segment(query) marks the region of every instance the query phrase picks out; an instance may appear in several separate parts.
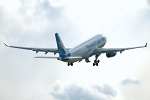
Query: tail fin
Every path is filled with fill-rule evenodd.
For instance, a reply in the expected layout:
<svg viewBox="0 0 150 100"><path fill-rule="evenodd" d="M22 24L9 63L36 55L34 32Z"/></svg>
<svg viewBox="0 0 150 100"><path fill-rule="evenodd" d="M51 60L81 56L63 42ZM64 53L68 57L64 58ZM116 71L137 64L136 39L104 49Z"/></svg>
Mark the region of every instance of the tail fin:
<svg viewBox="0 0 150 100"><path fill-rule="evenodd" d="M69 53L67 49L65 47L61 39L62 38L60 38L58 33L55 33L55 36L57 44L59 55L59 56L63 58L69 55Z"/></svg>

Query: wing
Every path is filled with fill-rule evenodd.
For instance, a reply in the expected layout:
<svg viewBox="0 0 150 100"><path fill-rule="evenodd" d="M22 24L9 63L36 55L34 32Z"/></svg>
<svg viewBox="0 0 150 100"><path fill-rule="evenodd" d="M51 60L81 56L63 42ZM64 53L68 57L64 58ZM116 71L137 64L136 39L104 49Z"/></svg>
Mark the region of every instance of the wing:
<svg viewBox="0 0 150 100"><path fill-rule="evenodd" d="M45 52L46 55L48 52L51 52L55 54L58 53L58 49L56 48L38 48L26 47L14 46L10 46L5 43L4 42L5 46L13 48L23 49L28 50L36 51L36 53L41 52ZM67 48L68 51L70 48Z"/></svg>
<svg viewBox="0 0 150 100"><path fill-rule="evenodd" d="M114 52L118 52L122 53L123 51L128 50L134 49L147 47L147 42L145 46L134 47L126 48L96 48L93 52L92 54L94 55L97 54L105 53Z"/></svg>

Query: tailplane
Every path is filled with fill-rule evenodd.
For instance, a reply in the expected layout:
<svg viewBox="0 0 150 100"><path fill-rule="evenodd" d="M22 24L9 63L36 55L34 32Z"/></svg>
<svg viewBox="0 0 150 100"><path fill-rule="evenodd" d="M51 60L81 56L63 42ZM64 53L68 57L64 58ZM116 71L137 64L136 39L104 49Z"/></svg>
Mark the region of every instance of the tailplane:
<svg viewBox="0 0 150 100"><path fill-rule="evenodd" d="M59 55L59 56L63 58L69 56L70 55L68 51L65 47L58 33L55 33L55 36L57 44Z"/></svg>

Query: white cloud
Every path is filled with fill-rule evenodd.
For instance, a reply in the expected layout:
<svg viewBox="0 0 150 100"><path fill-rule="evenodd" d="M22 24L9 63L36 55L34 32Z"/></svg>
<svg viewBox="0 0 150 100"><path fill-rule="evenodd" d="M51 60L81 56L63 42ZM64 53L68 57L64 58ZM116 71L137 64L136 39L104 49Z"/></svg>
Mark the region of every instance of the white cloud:
<svg viewBox="0 0 150 100"><path fill-rule="evenodd" d="M53 88L52 86L53 91L51 91L51 95L55 98L59 100L113 100L113 97L110 96L115 96L114 93L114 92L112 93L113 90L114 91L110 86L106 84L107 85L103 85L105 86L101 88L102 90L103 91L99 90L100 88L101 87L97 85L93 87L90 87L86 88L88 87L79 86L75 84L69 85L65 87L62 88L59 84L56 84L56 86L55 84Z"/></svg>
<svg viewBox="0 0 150 100"><path fill-rule="evenodd" d="M138 79L140 80L132 80L130 79L129 81L129 79L123 82L124 83L129 83L127 84L123 84L120 88L122 95L123 100L139 100L143 99L145 100L149 100L150 96L149 95L150 89L149 82L150 84L149 74L150 76L149 72L150 68L149 65L150 65L149 61L150 57L148 56L144 59L144 62L142 62L140 69L139 69L136 77L140 78ZM145 53L149 56L150 52Z"/></svg>
<svg viewBox="0 0 150 100"><path fill-rule="evenodd" d="M147 0L148 4L149 6L150 4L150 0Z"/></svg>
<svg viewBox="0 0 150 100"><path fill-rule="evenodd" d="M106 84L102 87L101 87L97 85L94 86L94 88L96 88L99 92L109 96L110 94L110 96L114 96L114 98L117 94L117 92L110 86Z"/></svg>
<svg viewBox="0 0 150 100"><path fill-rule="evenodd" d="M121 84L125 86L132 85L136 85L140 83L138 80L126 79L122 81Z"/></svg>

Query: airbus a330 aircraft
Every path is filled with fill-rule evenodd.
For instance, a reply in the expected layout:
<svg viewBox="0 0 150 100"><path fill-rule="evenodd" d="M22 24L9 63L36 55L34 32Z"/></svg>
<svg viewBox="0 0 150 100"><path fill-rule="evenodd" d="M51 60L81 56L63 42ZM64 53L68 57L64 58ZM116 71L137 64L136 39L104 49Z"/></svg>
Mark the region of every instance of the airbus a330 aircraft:
<svg viewBox="0 0 150 100"><path fill-rule="evenodd" d="M122 53L123 51L133 49L147 47L147 42L145 46L134 47L126 48L101 48L106 44L107 38L102 35L101 34L97 35L82 43L78 45L73 48L65 48L65 47L59 35L58 34L57 32L55 35L56 38L57 48L36 48L24 47L14 46L10 46L5 43L4 44L8 47L14 48L23 49L29 50L36 51L36 53L41 52L45 52L46 55L49 51L50 52L54 53L54 55L57 53L59 53L59 57L34 57L37 58L52 58L65 62L69 63L68 64L68 66L73 66L73 63L79 61L79 62L83 60L84 58L86 62L90 62L89 59L90 57L94 55L95 56L95 60L94 61L93 66L98 66L98 62L99 64L100 60L98 60L98 58L102 53L106 53L107 58L114 57L117 53L118 52Z"/></svg>

